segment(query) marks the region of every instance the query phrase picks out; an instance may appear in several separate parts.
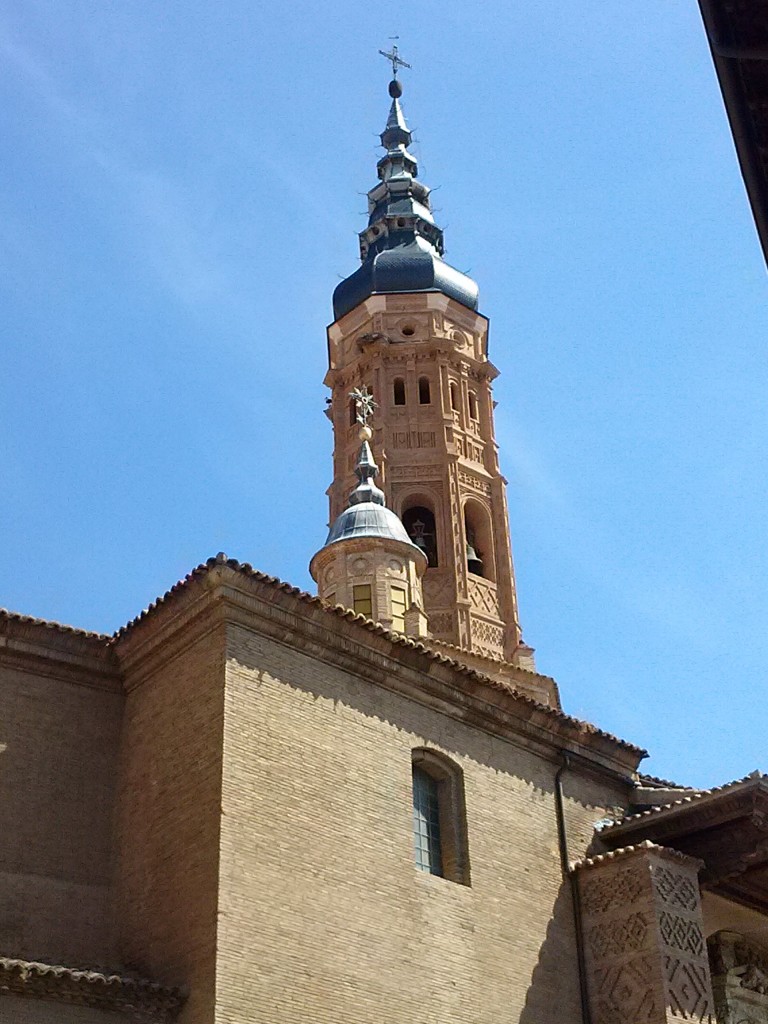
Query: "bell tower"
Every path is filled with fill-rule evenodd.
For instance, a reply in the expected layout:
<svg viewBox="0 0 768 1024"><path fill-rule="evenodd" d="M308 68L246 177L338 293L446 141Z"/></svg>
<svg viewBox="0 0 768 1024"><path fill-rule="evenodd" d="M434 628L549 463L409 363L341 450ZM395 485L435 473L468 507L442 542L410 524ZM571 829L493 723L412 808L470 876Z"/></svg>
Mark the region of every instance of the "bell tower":
<svg viewBox="0 0 768 1024"><path fill-rule="evenodd" d="M381 140L384 152L377 165L378 182L368 193L369 223L359 235L361 266L336 287L333 298L334 321L328 329L329 367L325 382L331 390L328 412L334 430L334 476L329 491L331 522L341 514L354 480L359 441L352 389L369 388L379 408L372 442L380 463L380 481L389 507L400 517L412 542L424 552L428 565L422 583L429 633L436 642L519 667L533 669L532 650L522 641L512 560L504 477L500 473L495 440L492 384L498 372L488 358L488 319L478 312L478 288L473 280L443 261L443 232L433 219L429 188L417 179L417 164L409 149L412 138L401 107L402 86L397 76L399 57L392 51L394 77L388 86L392 104Z"/></svg>

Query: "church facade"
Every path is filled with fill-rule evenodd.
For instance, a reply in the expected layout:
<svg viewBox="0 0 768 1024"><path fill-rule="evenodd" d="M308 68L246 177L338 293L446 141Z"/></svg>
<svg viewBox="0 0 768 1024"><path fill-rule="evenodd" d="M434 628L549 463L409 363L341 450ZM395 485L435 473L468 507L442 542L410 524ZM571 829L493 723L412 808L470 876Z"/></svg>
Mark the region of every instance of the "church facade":
<svg viewBox="0 0 768 1024"><path fill-rule="evenodd" d="M443 261L443 237L418 174L396 75L366 226L360 236L360 267L335 290L327 379L334 444L330 533L310 564L319 594L313 597L221 554L199 566L115 635L101 635L11 612L0 612L0 1022L28 1024L359 1024L660 1024L675 1021L768 1023L768 778L758 774L705 793L642 775L643 750L563 713L556 682L538 672L520 627L505 494L493 434L492 367L476 284Z"/></svg>

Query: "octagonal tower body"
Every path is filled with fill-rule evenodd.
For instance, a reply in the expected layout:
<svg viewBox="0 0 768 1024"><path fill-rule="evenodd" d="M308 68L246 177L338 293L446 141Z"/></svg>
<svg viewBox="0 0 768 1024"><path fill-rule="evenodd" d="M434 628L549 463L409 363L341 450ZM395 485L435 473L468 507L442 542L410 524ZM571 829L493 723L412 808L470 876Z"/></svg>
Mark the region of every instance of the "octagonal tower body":
<svg viewBox="0 0 768 1024"><path fill-rule="evenodd" d="M417 180L417 163L408 150L412 138L399 103L400 85L394 82L393 101L381 140L386 152L377 165L379 181L369 193L369 222L360 236L361 267L339 284L334 293L334 321L328 329L329 368L325 382L331 390L330 415L334 432L334 476L329 491L331 521L340 514L353 479L357 447L357 425L349 394L353 388L368 386L379 406L372 445L379 455L382 485L388 505L402 520L410 538L427 553L428 565L422 584L430 634L436 641L522 667L533 668L532 650L522 641L512 560L504 477L500 474L494 433L492 383L498 372L487 358L488 320L477 311L478 289L474 281L443 261L443 231L434 223L427 186Z"/></svg>

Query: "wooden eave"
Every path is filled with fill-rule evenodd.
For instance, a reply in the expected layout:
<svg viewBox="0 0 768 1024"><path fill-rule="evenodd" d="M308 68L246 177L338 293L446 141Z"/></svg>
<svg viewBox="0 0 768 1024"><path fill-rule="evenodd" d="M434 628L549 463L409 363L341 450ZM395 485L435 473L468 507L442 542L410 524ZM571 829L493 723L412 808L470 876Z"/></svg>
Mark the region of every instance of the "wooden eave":
<svg viewBox="0 0 768 1024"><path fill-rule="evenodd" d="M700 7L740 166L766 261L768 261L768 0L699 0Z"/></svg>
<svg viewBox="0 0 768 1024"><path fill-rule="evenodd" d="M704 865L701 876L702 885L720 894L762 910L768 910L768 777L759 776L676 803L632 816L600 832L600 844L612 850L648 840L700 859Z"/></svg>

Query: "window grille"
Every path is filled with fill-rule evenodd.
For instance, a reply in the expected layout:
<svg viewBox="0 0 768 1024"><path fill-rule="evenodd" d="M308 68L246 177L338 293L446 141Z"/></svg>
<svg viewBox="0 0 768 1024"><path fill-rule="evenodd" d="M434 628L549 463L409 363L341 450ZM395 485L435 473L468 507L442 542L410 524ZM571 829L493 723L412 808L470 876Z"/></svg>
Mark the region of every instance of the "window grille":
<svg viewBox="0 0 768 1024"><path fill-rule="evenodd" d="M412 750L413 810L413 840L416 867L419 871L439 876L456 883L470 885L470 870L463 774L461 767L438 751L422 748Z"/></svg>
<svg viewBox="0 0 768 1024"><path fill-rule="evenodd" d="M443 872L441 844L438 781L422 769L414 766L413 771L413 831L416 866L419 870L441 876Z"/></svg>

